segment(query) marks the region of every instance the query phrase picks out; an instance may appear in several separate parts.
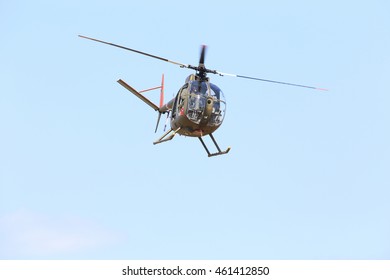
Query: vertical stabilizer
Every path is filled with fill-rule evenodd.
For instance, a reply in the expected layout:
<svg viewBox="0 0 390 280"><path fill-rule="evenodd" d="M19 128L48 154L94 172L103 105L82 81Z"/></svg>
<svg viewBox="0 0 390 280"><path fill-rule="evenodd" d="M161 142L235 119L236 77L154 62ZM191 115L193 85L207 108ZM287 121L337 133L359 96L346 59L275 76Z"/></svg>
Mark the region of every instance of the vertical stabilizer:
<svg viewBox="0 0 390 280"><path fill-rule="evenodd" d="M164 74L162 74L161 90L160 91L160 102L159 107L161 108L164 104Z"/></svg>

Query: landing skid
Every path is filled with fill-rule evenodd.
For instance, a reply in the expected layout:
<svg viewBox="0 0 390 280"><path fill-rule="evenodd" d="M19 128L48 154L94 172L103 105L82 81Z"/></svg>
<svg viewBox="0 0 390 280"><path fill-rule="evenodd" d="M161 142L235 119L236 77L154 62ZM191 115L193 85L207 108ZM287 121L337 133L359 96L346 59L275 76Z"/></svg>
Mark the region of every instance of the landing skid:
<svg viewBox="0 0 390 280"><path fill-rule="evenodd" d="M168 141L172 140L176 134L181 128L180 126L179 128L175 130L171 129L168 131L162 136L157 140L154 142L153 143L154 145Z"/></svg>
<svg viewBox="0 0 390 280"><path fill-rule="evenodd" d="M230 151L230 147L228 147L225 151L221 151L221 150L218 145L212 134L210 133L209 135L212 140L218 151L219 152L214 153L210 153L210 152L206 145L201 137L198 137L198 138L202 144L208 155L208 157L211 157L226 154Z"/></svg>

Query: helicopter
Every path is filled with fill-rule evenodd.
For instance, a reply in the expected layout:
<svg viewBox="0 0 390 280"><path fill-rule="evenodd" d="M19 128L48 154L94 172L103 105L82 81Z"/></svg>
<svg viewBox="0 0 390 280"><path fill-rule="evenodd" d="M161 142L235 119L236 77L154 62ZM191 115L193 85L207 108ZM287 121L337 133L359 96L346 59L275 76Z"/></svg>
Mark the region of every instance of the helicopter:
<svg viewBox="0 0 390 280"><path fill-rule="evenodd" d="M152 108L158 113L158 117L155 132L157 132L161 117L161 115L167 113L167 122L170 118L170 129L159 138L152 143L155 145L172 140L176 134L192 137L197 137L207 153L208 157L216 156L226 154L230 151L230 147L222 151L212 134L222 125L226 112L226 101L222 90L216 85L211 82L207 74L215 74L221 76L229 76L260 81L319 90L328 90L323 88L264 79L241 75L225 73L216 70L212 70L205 67L205 62L206 46L202 44L198 66L177 62L158 56L112 43L81 35L79 37L119 48L166 62L185 68L195 70L195 74L189 75L186 79L184 85L180 88L175 97L166 103L164 103L164 73L162 77L161 85L159 86L140 91L139 92L120 78L117 82ZM142 93L160 88L160 101L159 106L155 104L143 95ZM217 151L212 153L202 138L208 135L210 137Z"/></svg>

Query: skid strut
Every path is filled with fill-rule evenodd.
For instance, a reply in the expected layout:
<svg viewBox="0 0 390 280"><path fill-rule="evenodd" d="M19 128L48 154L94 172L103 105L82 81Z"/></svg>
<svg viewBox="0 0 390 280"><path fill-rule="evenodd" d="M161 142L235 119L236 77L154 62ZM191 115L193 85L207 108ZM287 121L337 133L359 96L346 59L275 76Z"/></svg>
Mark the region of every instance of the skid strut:
<svg viewBox="0 0 390 280"><path fill-rule="evenodd" d="M171 129L164 134L159 139L152 143L154 144L154 145L171 140L173 139L173 138L176 134L181 128L180 126L179 128L175 130Z"/></svg>
<svg viewBox="0 0 390 280"><path fill-rule="evenodd" d="M208 155L208 157L216 156L226 154L230 151L231 148L229 146L225 151L221 151L221 150L212 134L210 133L209 135L212 140L218 151L219 152L214 153L210 153L210 152L203 140L202 137L198 137L198 138L206 151Z"/></svg>

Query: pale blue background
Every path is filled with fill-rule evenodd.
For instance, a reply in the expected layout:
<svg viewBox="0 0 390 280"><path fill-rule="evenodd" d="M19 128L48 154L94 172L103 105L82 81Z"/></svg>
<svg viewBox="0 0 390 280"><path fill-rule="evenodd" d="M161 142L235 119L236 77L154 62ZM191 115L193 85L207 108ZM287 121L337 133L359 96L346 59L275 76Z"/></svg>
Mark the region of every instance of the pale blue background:
<svg viewBox="0 0 390 280"><path fill-rule="evenodd" d="M390 1L144 1L0 1L0 259L390 259L390 153L389 114L390 94ZM223 89L228 102L227 114L223 126L214 134L222 148L233 147L228 155L209 159L197 139L181 137L155 147L151 143L163 133L153 134L157 114L115 82L120 77L139 90L159 85L162 73L166 74L166 95L171 98L192 71L115 48L78 38L78 33L148 52L184 63L197 64L201 44L209 45L205 66L225 72L330 88L329 93L228 77L211 76L212 81ZM158 92L147 94L153 101L158 102Z"/></svg>

